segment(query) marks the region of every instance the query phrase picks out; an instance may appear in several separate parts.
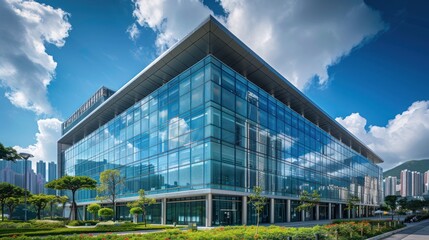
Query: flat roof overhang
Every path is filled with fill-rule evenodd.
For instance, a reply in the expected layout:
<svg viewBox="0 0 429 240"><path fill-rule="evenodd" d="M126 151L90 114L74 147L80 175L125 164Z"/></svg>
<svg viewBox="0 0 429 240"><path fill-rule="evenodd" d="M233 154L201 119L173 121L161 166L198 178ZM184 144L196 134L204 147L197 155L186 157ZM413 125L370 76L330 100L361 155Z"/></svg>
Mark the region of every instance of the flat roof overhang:
<svg viewBox="0 0 429 240"><path fill-rule="evenodd" d="M68 145L73 144L103 125L149 94L187 69L209 54L214 56L282 102L331 135L375 163L383 163L382 159L352 134L338 123L308 98L235 36L213 17L211 15L193 31L161 55L91 113L59 139L58 143Z"/></svg>

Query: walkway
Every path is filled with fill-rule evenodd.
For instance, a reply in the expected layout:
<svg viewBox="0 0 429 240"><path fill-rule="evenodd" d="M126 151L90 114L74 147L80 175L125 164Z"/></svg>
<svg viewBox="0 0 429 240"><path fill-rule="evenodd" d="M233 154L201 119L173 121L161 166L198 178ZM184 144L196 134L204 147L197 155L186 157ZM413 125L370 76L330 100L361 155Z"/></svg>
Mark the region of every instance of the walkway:
<svg viewBox="0 0 429 240"><path fill-rule="evenodd" d="M385 238L385 240L425 240L429 239L429 220L423 220L425 221L414 223L409 223L407 224L407 228L389 237Z"/></svg>

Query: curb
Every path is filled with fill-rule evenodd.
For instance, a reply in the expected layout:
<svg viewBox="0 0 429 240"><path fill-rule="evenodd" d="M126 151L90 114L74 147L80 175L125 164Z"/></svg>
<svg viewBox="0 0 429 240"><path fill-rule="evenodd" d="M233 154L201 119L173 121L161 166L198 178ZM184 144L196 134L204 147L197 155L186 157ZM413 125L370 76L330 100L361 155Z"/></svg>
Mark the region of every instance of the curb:
<svg viewBox="0 0 429 240"><path fill-rule="evenodd" d="M383 239L397 233L412 227L417 226L426 222L427 221L422 221L415 225L406 225L405 227L388 232L382 234L366 239L367 240L378 240Z"/></svg>

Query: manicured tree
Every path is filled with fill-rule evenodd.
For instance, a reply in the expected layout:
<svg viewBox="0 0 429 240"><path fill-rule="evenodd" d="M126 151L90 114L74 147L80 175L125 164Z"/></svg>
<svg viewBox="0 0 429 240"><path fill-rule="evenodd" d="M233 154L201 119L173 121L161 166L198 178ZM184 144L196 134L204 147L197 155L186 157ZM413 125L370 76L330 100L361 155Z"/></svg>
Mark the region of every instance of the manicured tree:
<svg viewBox="0 0 429 240"><path fill-rule="evenodd" d="M69 199L66 195L62 196L58 196L57 198L59 204L60 203L62 206L62 217L64 217L65 206Z"/></svg>
<svg viewBox="0 0 429 240"><path fill-rule="evenodd" d="M15 209L18 205L22 203L22 198L18 197L7 197L5 201L5 205L8 207L9 211L9 219L12 219L12 215Z"/></svg>
<svg viewBox="0 0 429 240"><path fill-rule="evenodd" d="M143 213L143 209L140 207L134 207L130 209L130 214L132 214L134 218L133 217L133 222L136 223L138 222L138 215Z"/></svg>
<svg viewBox="0 0 429 240"><path fill-rule="evenodd" d="M31 204L36 208L37 213L37 217L40 221L41 217L41 210L44 210L45 208L55 197L54 195L38 194L34 194L33 196L32 194L28 200L28 202Z"/></svg>
<svg viewBox="0 0 429 240"><path fill-rule="evenodd" d="M249 196L249 202L254 206L257 216L257 225L256 234L258 234L259 222L260 215L264 208L267 202L267 198L261 195L263 190L262 191L262 187L258 186L254 186L253 191L254 192L250 195Z"/></svg>
<svg viewBox="0 0 429 240"><path fill-rule="evenodd" d="M113 216L113 212L114 213L112 209L110 208L101 208L100 210L99 208L98 215L100 216L108 218L109 217Z"/></svg>
<svg viewBox="0 0 429 240"><path fill-rule="evenodd" d="M15 161L22 158L17 152L14 148L10 147L5 147L1 142L0 145L0 159L6 160L9 161Z"/></svg>
<svg viewBox="0 0 429 240"><path fill-rule="evenodd" d="M396 212L397 204L397 203L399 196L393 195L388 195L390 196L386 196L384 199L385 204L389 207L390 211L392 211L392 221L394 218L394 213Z"/></svg>
<svg viewBox="0 0 429 240"><path fill-rule="evenodd" d="M75 199L75 192L81 189L95 189L96 187L97 182L93 179L89 177L85 176L64 176L60 178L52 181L46 184L45 186L52 189L59 190L70 190L72 193L72 204L70 220L77 220L77 205Z"/></svg>
<svg viewBox="0 0 429 240"><path fill-rule="evenodd" d="M360 198L357 196L353 194L349 194L347 200L347 204L346 202L347 207L345 209L347 210L354 211L356 207L357 203L361 202L360 201Z"/></svg>
<svg viewBox="0 0 429 240"><path fill-rule="evenodd" d="M109 200L112 204L114 213L113 214L113 220L116 220L116 201L117 197L123 188L124 186L125 178L120 176L120 171L118 170L104 170L100 175L100 184L97 188L97 192L98 194L97 199L101 201Z"/></svg>
<svg viewBox="0 0 429 240"><path fill-rule="evenodd" d="M147 222L146 216L147 212L147 208L151 205L157 202L156 201L156 200L152 198L146 196L145 191L142 189L140 189L139 192L139 199L133 202L127 204L127 206L131 208L135 207L139 207L142 208L144 221L146 228Z"/></svg>
<svg viewBox="0 0 429 240"><path fill-rule="evenodd" d="M0 184L0 202L2 214L2 221L4 221L4 213L5 201L10 197L19 197L24 195L25 191L24 189L8 183L3 182L1 183Z"/></svg>
<svg viewBox="0 0 429 240"><path fill-rule="evenodd" d="M296 208L297 211L303 211L305 212L311 209L317 205L320 201L320 195L317 190L313 190L313 191L311 194L305 190L304 190L301 192L300 199L301 204L297 207Z"/></svg>
<svg viewBox="0 0 429 240"><path fill-rule="evenodd" d="M93 214L93 220L96 220L96 215L101 208L101 206L100 205L96 203L93 203L89 205L88 204L87 211Z"/></svg>

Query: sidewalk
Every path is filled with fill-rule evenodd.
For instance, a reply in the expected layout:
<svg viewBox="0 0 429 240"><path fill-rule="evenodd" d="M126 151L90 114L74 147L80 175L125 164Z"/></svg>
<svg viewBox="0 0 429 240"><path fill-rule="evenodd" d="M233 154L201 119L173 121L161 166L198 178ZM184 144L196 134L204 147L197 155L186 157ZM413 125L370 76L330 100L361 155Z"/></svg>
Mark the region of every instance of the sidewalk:
<svg viewBox="0 0 429 240"><path fill-rule="evenodd" d="M429 239L429 220L423 220L425 221L414 223L407 223L407 227L404 229L388 237L382 239L389 240L425 240Z"/></svg>

